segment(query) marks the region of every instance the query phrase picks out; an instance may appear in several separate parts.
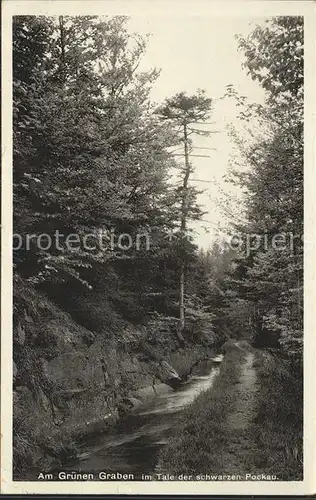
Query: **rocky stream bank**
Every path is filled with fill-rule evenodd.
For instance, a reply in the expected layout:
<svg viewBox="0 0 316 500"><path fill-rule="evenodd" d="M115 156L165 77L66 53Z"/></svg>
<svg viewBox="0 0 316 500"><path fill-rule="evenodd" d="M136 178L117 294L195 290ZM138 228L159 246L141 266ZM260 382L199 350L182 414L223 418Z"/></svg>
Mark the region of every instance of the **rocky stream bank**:
<svg viewBox="0 0 316 500"><path fill-rule="evenodd" d="M120 331L97 334L85 328L41 294L28 289L17 304L19 309L14 326L14 393L14 474L16 480L27 479L30 471L50 468L77 456L79 441L84 437L105 432L131 410L143 403L173 390L181 384L201 361L211 358L215 353L211 341L197 345L187 342L181 346L176 336L166 338L162 334L158 342L151 339L145 327L136 327L126 323L122 325Z"/></svg>

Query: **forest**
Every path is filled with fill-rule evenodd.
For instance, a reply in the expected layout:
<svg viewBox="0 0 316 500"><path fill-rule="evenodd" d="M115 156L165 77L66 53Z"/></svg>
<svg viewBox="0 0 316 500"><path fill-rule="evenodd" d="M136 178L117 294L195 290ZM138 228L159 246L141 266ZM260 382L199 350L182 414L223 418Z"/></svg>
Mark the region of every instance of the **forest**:
<svg viewBox="0 0 316 500"><path fill-rule="evenodd" d="M299 17L275 17L256 27L247 38L238 37L238 48L244 57L244 71L265 90L265 104L252 103L228 84L222 97L237 105L244 137L233 123L229 134L239 153L232 161L228 180L244 191L244 214L227 195L222 201L225 210L233 213L225 238L217 238L208 250L198 247L191 224L203 218L204 208L199 202L199 192L190 181L194 172L194 136L207 133L195 126L211 118L214 102L202 88L193 95L184 90L159 103L151 101L151 88L159 77L159 70L139 72L139 64L146 50L147 38L127 30L127 17L67 16L15 16L13 24L13 177L14 219L13 258L14 284L13 336L14 350L14 473L19 480L30 476L40 463L46 467L76 456L79 437L84 436L83 421L95 434L97 416L109 414L109 422L123 417L135 403L135 390L152 384L152 378L176 386L176 379L187 380L195 364L233 342L245 342L255 354L259 389L257 425L253 427L254 439L264 451L256 467L277 468L280 479L301 478L302 468L303 268L303 124L304 120L303 19ZM163 471L196 472L210 452L196 451L222 433L218 418L224 410L220 404L214 415L204 415L208 396L205 392L181 424L188 431L163 450L159 463ZM239 370L226 362L212 398L226 391L229 402L233 396L227 387L235 382ZM239 355L226 348L227 356L239 363ZM213 471L223 472L213 456Z"/></svg>

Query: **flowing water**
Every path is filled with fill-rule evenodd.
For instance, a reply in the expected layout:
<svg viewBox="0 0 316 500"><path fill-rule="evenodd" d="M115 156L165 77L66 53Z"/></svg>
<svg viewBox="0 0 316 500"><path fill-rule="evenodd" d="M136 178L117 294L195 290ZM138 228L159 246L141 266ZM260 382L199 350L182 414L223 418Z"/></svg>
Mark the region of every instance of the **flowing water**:
<svg viewBox="0 0 316 500"><path fill-rule="evenodd" d="M63 471L67 472L74 471L82 473L93 473L97 476L100 471L111 473L133 474L135 480L140 479L141 475L153 473L157 464L158 456L161 449L177 431L177 423L183 409L187 406L202 392L210 388L219 372L221 356L217 356L213 361L211 370L206 374L193 376L177 390L158 396L149 402L144 403L119 422L107 433L91 437L82 444L81 452L76 460L63 465Z"/></svg>

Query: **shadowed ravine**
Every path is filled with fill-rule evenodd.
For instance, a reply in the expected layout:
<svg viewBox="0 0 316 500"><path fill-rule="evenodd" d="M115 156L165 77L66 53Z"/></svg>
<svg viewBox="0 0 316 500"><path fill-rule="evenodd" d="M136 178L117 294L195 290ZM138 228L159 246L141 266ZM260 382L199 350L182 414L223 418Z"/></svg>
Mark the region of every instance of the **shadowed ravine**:
<svg viewBox="0 0 316 500"><path fill-rule="evenodd" d="M194 375L176 391L158 396L150 402L143 404L120 422L107 434L93 436L93 437L81 444L81 452L77 460L66 463L61 470L66 472L71 471L86 473L94 473L96 477L99 471L110 473L125 473L134 474L134 480L140 479L141 474L153 473L156 467L159 451L177 431L177 422L182 411L188 405L203 391L210 388L219 372L220 356L207 375Z"/></svg>

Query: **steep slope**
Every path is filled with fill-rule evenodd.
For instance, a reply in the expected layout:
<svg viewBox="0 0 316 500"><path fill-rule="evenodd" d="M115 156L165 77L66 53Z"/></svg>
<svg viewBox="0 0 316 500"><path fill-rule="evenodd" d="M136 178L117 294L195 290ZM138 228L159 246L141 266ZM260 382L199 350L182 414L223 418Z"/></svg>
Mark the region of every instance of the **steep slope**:
<svg viewBox="0 0 316 500"><path fill-rule="evenodd" d="M123 414L146 398L154 397L162 391L173 390L198 359L205 357L208 347L188 345L184 348L179 346L176 338L159 339L159 344L154 342L144 327L137 328L123 321L117 331L94 333L75 322L69 314L63 311L42 294L21 281L15 286L14 357L13 369L14 373L14 471L17 479L23 479L30 468L47 467L54 462L61 463L65 458L76 454L76 443L83 435L104 431Z"/></svg>

